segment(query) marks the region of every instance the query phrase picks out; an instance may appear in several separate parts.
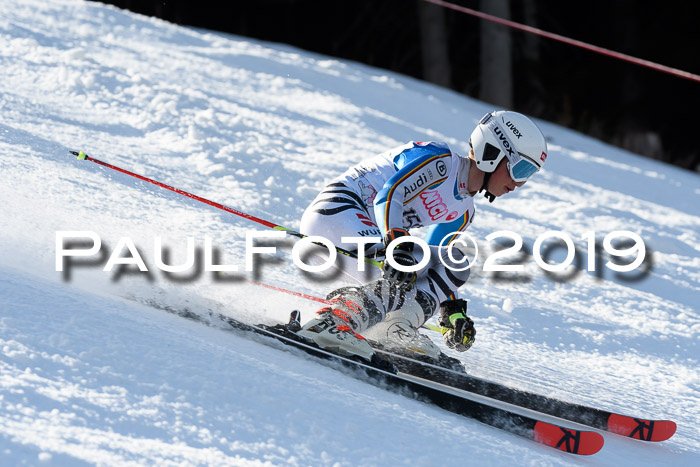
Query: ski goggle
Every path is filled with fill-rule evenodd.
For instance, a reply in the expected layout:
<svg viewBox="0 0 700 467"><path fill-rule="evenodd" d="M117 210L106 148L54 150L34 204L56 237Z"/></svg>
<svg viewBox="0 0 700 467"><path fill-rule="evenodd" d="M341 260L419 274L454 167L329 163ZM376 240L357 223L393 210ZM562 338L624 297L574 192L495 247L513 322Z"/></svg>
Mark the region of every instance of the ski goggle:
<svg viewBox="0 0 700 467"><path fill-rule="evenodd" d="M516 183L524 182L535 173L539 171L539 166L527 156L519 152L520 158L515 164L512 164L510 159L507 159L507 165L510 176Z"/></svg>

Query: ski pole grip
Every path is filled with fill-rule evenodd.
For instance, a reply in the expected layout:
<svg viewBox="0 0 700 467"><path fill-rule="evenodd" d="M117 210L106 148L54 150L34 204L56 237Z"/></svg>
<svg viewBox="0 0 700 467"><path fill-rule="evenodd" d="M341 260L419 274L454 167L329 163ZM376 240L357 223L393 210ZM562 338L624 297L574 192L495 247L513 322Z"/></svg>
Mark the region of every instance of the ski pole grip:
<svg viewBox="0 0 700 467"><path fill-rule="evenodd" d="M82 151L76 152L78 151L70 151L70 154L77 156L78 159L80 160L84 160L88 159L88 155Z"/></svg>

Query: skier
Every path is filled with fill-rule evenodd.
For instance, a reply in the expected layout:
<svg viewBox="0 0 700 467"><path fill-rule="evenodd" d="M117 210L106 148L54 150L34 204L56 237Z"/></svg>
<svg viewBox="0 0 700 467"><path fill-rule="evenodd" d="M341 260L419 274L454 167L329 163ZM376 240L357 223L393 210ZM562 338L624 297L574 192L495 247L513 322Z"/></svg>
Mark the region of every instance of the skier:
<svg viewBox="0 0 700 467"><path fill-rule="evenodd" d="M359 245L343 237L376 237L382 240L365 251L383 255L390 246L394 261L385 260L379 277L362 284L364 277L355 266L344 265L343 271L357 278L358 285L339 288L328 295L331 305L324 308L297 333L312 340L321 347L370 359L374 352L363 336L368 336L392 350L438 358L440 349L416 329L438 311L439 323L446 346L459 351L467 351L474 342L476 332L473 321L467 316L467 302L454 296L456 292L468 279L469 269L465 267L466 256L457 248L452 248L451 259L447 247L472 223L475 211L474 196L483 191L490 202L522 185L544 165L547 155L546 141L541 131L528 117L515 112L500 110L485 115L471 133L469 144L471 148L468 157L461 157L442 142L411 142L364 161L348 170L325 187L304 212L299 230L305 235L324 237L335 245L356 252ZM425 252L411 241L409 229L430 225L424 238L429 247ZM417 271L403 271L401 267L414 267L422 265Z"/></svg>

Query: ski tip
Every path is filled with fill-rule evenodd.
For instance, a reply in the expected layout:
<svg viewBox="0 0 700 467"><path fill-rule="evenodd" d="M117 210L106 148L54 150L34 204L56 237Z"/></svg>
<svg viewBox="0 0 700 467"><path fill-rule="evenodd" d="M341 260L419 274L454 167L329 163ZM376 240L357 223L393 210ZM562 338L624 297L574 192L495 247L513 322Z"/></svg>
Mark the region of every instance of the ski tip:
<svg viewBox="0 0 700 467"><path fill-rule="evenodd" d="M566 452L579 455L591 455L600 451L604 444L604 439L602 435L596 432L575 430L562 427L545 422L539 421L535 424L534 433L534 437L535 441Z"/></svg>
<svg viewBox="0 0 700 467"><path fill-rule="evenodd" d="M677 425L675 422L667 420L655 422L660 426L657 427L655 435L652 437L652 441L664 441L670 439L675 433L677 429Z"/></svg>
<svg viewBox="0 0 700 467"><path fill-rule="evenodd" d="M608 431L635 439L646 441L658 442L667 440L675 434L677 427L675 422L667 420L645 420L617 414L611 414L608 420Z"/></svg>

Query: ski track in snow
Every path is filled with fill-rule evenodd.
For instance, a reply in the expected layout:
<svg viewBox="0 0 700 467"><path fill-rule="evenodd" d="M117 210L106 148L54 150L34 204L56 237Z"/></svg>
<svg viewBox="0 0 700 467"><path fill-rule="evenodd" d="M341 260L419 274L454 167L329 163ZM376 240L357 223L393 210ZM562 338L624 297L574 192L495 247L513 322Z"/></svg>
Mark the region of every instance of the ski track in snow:
<svg viewBox="0 0 700 467"><path fill-rule="evenodd" d="M318 304L235 281L217 281L205 274L186 281L170 281L154 266L154 237L161 236L172 251L172 265L184 261L186 237L211 237L226 264L244 265L245 233L264 227L68 155L68 150L83 150L97 158L296 230L303 209L325 183L356 161L410 140L442 140L464 154L468 131L491 106L403 76L278 45L185 28L104 5L73 0L7 0L0 7L0 225L4 226L0 254L0 453L4 464L54 464L437 465L464 460L481 464L691 465L700 463L698 344L700 271L700 176L631 154L546 122L539 122L549 140L550 154L545 170L517 192L491 204L480 198L471 234L490 252L485 236L502 228L518 232L530 250L537 236L550 229L569 232L586 262L584 232L595 231L597 240L616 230L632 230L644 239L652 258L649 276L637 281L603 268L600 276L584 272L565 282L552 280L528 257L520 280L500 280L476 266L462 291L479 330L475 347L459 357L474 375L577 402L630 414L678 421L678 433L669 441L654 446L607 434L604 451L588 459L575 458L369 385L332 369L227 332L177 317L124 298L200 313L213 309L251 322L285 320L293 307L307 320ZM152 273L109 274L97 266L73 268L68 276L55 271L55 235L58 230L90 230L99 234L109 255L121 237L132 237ZM320 297L333 285L306 279L291 264L287 250L262 268L260 280ZM562 249L551 257L563 261Z"/></svg>

